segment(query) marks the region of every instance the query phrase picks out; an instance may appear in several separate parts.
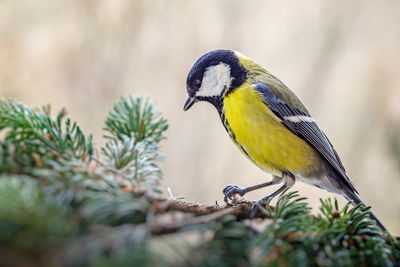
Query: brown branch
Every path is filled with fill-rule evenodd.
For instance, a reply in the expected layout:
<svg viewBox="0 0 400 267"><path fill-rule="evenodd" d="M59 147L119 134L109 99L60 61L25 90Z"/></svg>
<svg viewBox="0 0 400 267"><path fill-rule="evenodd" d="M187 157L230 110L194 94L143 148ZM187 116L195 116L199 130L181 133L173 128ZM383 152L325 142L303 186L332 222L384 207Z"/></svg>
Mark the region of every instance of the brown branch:
<svg viewBox="0 0 400 267"><path fill-rule="evenodd" d="M191 218L166 224L155 222L149 224L148 227L152 233L157 235L162 234L173 233L185 227L198 224L206 223L212 221L217 220L223 217L232 213L232 208L227 208L229 209L224 209L216 212L201 216Z"/></svg>
<svg viewBox="0 0 400 267"><path fill-rule="evenodd" d="M215 212L228 209L232 209L230 214L235 216L242 220L250 217L250 213L252 208L255 203L254 201L250 201L244 200L236 201L229 205L221 205L217 204L213 205L208 205L185 201L181 201L174 199L169 199L167 200L153 203L153 211L157 213L163 213L169 211L180 211L186 213L191 213L197 216L207 215ZM267 218L264 212L259 210L253 218ZM271 210L274 208L270 206Z"/></svg>
<svg viewBox="0 0 400 267"><path fill-rule="evenodd" d="M197 216L206 215L218 211L222 210L228 206L224 205L217 205L219 204L211 205L207 205L191 202L185 201L181 201L174 199L169 199L163 201L157 202L153 202L153 210L157 213L163 213L171 210L174 211L179 211L187 213L192 213Z"/></svg>
<svg viewBox="0 0 400 267"><path fill-rule="evenodd" d="M218 220L225 216L230 215L236 216L238 220L250 219L250 214L254 201L247 201L243 200L236 202L231 205L207 205L183 201L179 201L174 199L171 199L159 202L153 202L152 210L156 213L164 213L168 211L179 211L193 214L198 217L193 217L179 221L169 223L165 224L165 223L152 222L147 225L153 234L163 234L175 232L182 228L192 225L200 224ZM254 218L260 218L264 219L269 217L263 211L259 210L258 211Z"/></svg>

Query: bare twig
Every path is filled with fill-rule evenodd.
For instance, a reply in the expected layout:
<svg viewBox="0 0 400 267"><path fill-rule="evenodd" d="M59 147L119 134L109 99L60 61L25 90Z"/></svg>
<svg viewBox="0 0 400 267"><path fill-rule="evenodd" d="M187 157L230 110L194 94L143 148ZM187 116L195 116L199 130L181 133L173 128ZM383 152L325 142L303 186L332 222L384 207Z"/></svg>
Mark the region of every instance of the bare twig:
<svg viewBox="0 0 400 267"><path fill-rule="evenodd" d="M168 200L157 202L153 202L153 210L157 213L163 213L171 210L194 214L198 216L210 214L223 209L227 207L226 205L207 205L191 202L184 201L180 201L175 199L168 199Z"/></svg>
<svg viewBox="0 0 400 267"><path fill-rule="evenodd" d="M163 234L175 232L182 228L192 225L200 224L221 219L223 217L229 215L235 216L239 220L249 219L251 210L254 203L253 201L248 201L242 200L232 204L233 205L207 205L183 201L179 201L174 199L171 199L160 202L153 202L153 211L156 213L164 213L168 211L179 211L196 215L198 217L193 217L179 221L168 223L167 224L163 223L153 222L148 224L150 231L154 234ZM263 212L259 210L253 218L268 218L268 216Z"/></svg>
<svg viewBox="0 0 400 267"><path fill-rule="evenodd" d="M228 209L221 210L216 212L201 216L191 218L166 224L155 222L149 223L148 227L153 234L163 234L172 233L177 231L185 227L198 224L206 223L212 221L217 220L223 217L232 213L232 208L228 208Z"/></svg>

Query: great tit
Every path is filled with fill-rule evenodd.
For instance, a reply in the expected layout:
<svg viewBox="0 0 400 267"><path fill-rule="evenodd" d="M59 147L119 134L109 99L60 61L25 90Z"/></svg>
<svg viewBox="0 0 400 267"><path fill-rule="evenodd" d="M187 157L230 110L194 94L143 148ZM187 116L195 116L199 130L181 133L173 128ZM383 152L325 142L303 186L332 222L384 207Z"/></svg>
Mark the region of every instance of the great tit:
<svg viewBox="0 0 400 267"><path fill-rule="evenodd" d="M272 180L264 183L243 188L233 185L228 185L223 189L224 199L227 204L237 194L242 196L251 191L264 187L277 184L283 184L278 190L256 202L252 209L252 216L269 199L287 190L298 180L341 195L357 204L365 205L357 195L358 193L346 173L339 156L326 136L294 93L277 78L260 66L239 52L228 50L214 50L203 55L195 63L188 74L186 83L187 87L188 97L183 109L186 111L199 101L205 101L211 103L217 110L224 126L229 135L241 152L256 165L263 170L273 175ZM386 229L374 214L370 215L384 231Z"/></svg>

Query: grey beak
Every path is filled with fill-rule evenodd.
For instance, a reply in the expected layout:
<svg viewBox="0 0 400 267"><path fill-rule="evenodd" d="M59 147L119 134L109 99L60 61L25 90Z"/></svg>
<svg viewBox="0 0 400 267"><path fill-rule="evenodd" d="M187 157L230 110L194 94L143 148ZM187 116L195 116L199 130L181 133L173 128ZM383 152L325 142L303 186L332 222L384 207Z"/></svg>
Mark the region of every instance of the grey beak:
<svg viewBox="0 0 400 267"><path fill-rule="evenodd" d="M188 97L188 98L185 103L183 109L185 111L186 111L192 107L193 105L197 100L195 97Z"/></svg>

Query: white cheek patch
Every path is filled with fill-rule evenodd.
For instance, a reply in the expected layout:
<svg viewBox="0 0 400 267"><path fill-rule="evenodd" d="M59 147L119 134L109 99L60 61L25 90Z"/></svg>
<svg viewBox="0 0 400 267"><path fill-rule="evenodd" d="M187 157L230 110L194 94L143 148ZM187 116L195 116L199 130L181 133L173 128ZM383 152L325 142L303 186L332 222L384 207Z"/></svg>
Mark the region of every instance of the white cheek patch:
<svg viewBox="0 0 400 267"><path fill-rule="evenodd" d="M230 66L224 63L219 64L214 66L208 67L204 73L202 82L201 86L197 92L195 96L201 96L205 97L218 96L222 95L222 92L231 85L232 79L230 72Z"/></svg>

